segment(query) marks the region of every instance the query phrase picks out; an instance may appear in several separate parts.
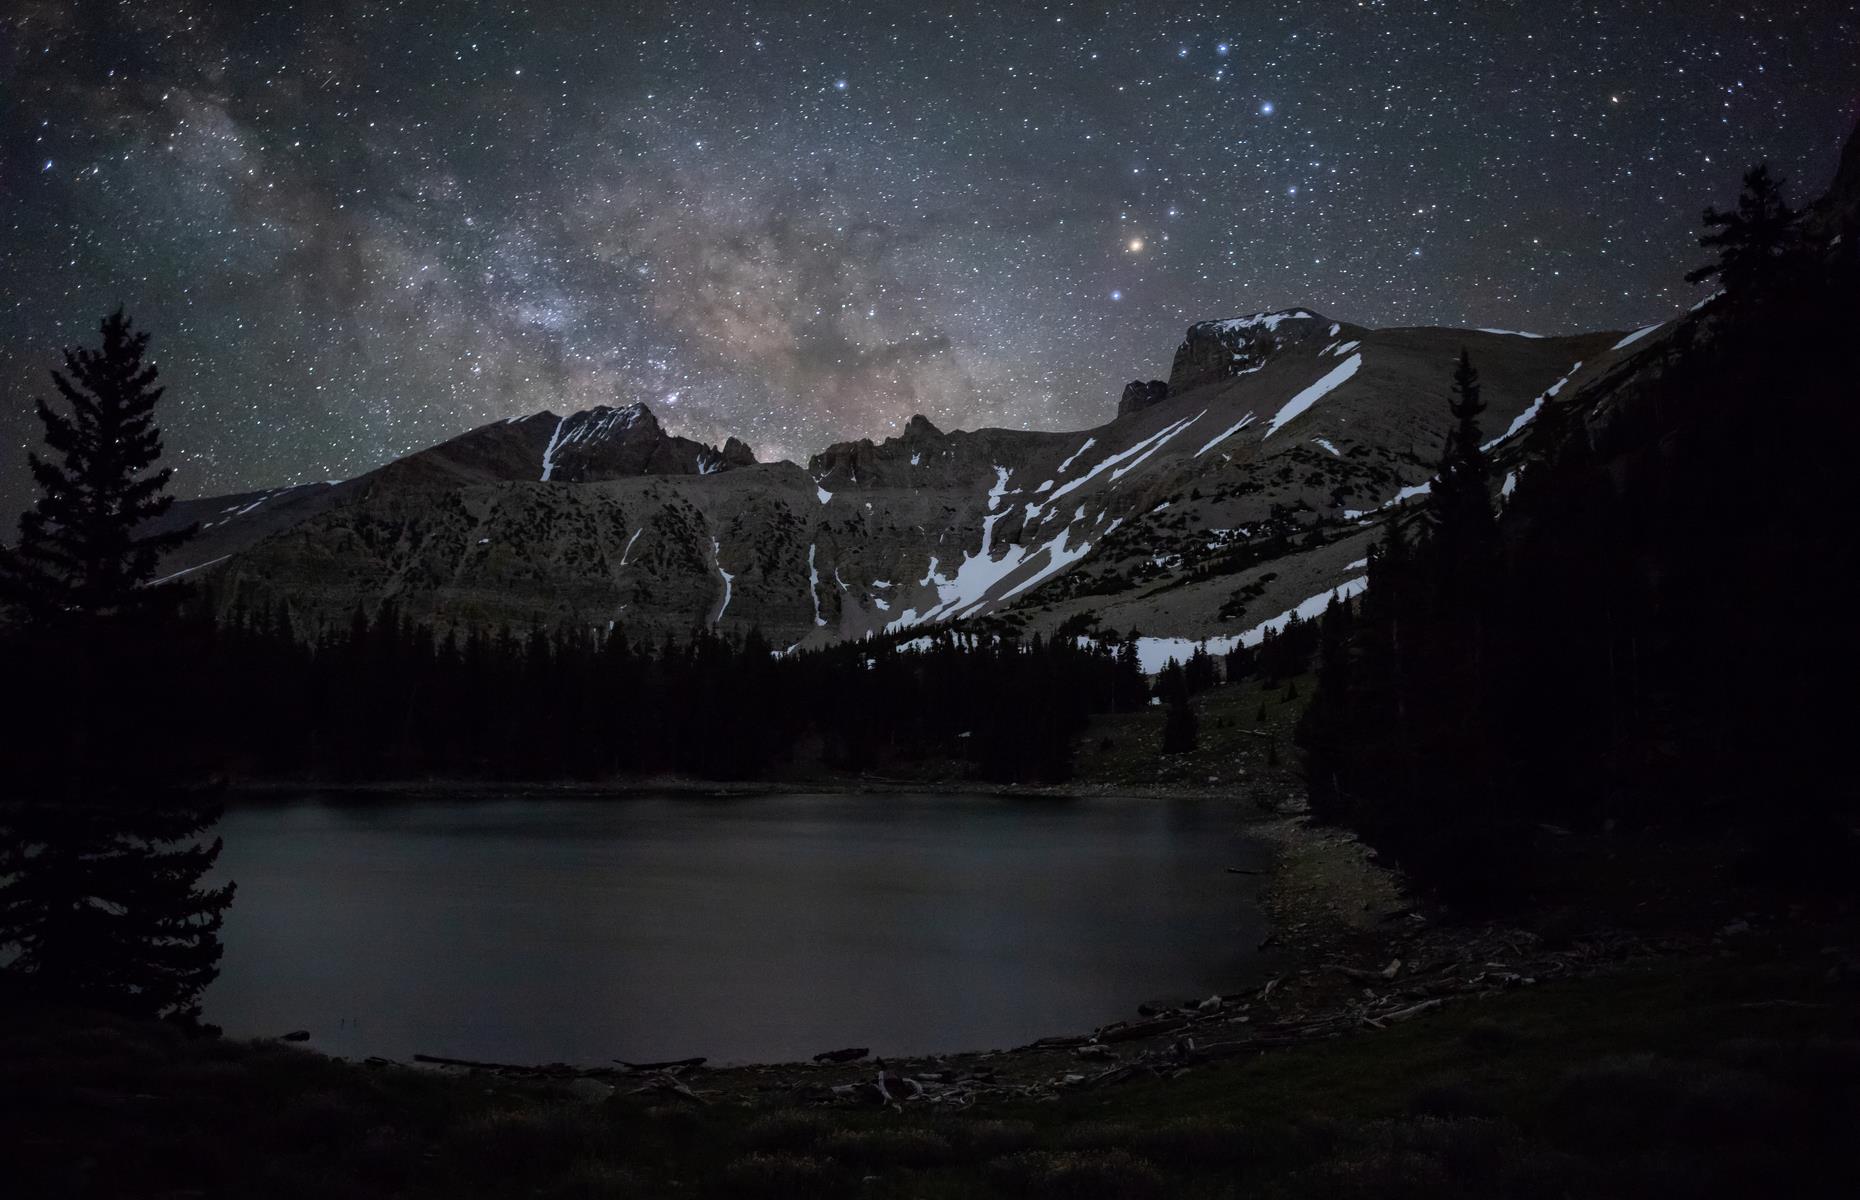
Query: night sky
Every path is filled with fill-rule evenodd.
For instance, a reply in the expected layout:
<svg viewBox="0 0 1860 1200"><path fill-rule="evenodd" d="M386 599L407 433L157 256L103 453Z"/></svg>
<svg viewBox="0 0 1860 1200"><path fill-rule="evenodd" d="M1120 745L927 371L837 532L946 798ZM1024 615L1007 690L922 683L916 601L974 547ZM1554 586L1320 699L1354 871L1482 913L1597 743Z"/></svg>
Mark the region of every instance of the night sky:
<svg viewBox="0 0 1860 1200"><path fill-rule="evenodd" d="M182 496L346 476L497 417L645 399L674 431L713 440L736 432L767 456L801 457L840 437L889 435L917 410L946 427L1080 428L1108 418L1124 381L1160 375L1190 321L1299 304L1363 324L1458 324L1555 332L1635 326L1685 308L1698 209L1731 198L1742 167L1765 157L1803 193L1823 186L1860 108L1860 3L1316 3L1052 5L575 4L6 2L0 9L0 503L13 512L27 499L22 450L38 436L29 408L60 345L93 338L97 318L120 301L151 331L170 391L163 418Z"/></svg>

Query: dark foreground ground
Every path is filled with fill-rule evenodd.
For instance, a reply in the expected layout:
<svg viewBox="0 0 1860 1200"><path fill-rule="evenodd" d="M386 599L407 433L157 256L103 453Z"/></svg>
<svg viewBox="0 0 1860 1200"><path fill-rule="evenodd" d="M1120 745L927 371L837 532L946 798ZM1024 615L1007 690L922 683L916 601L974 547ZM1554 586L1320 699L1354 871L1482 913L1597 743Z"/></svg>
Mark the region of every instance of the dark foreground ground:
<svg viewBox="0 0 1860 1200"><path fill-rule="evenodd" d="M1808 930L1782 930L1689 955L1621 964L1598 974L1456 1001L1399 1024L1239 1056L1172 1077L1166 1071L1079 1092L945 1110L940 1105L816 1104L723 1090L697 1101L661 1087L641 1095L576 1079L527 1079L342 1063L281 1044L190 1038L164 1026L12 1012L0 1029L0 1106L11 1196L1055 1196L1755 1196L1860 1194L1860 990L1845 959Z"/></svg>

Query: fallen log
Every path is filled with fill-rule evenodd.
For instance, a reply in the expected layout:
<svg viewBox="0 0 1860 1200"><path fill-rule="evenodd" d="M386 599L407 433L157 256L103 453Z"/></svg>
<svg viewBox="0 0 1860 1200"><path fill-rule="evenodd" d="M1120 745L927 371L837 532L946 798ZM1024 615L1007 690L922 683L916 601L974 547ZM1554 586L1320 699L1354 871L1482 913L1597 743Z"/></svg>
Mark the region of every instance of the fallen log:
<svg viewBox="0 0 1860 1200"><path fill-rule="evenodd" d="M1385 1014L1380 1014L1380 1019L1387 1022L1393 1022L1405 1020L1440 1007L1445 1003L1445 999L1431 999Z"/></svg>
<svg viewBox="0 0 1860 1200"><path fill-rule="evenodd" d="M1086 1045L1093 1039L1085 1034L1075 1036L1056 1036L1044 1037L1026 1045L1015 1048L1015 1052L1052 1049L1072 1049Z"/></svg>
<svg viewBox="0 0 1860 1200"><path fill-rule="evenodd" d="M413 1061L419 1063L461 1067L484 1070L534 1072L541 1069L533 1066L528 1067L511 1064L453 1058L416 1053L411 1056Z"/></svg>
<svg viewBox="0 0 1860 1200"><path fill-rule="evenodd" d="M1106 1027L1098 1031L1097 1040L1104 1043L1114 1043L1179 1031L1189 1024L1184 1018L1164 1017L1156 1019Z"/></svg>
<svg viewBox="0 0 1860 1200"><path fill-rule="evenodd" d="M845 1048L820 1053L813 1056L813 1061L819 1063L844 1063L856 1061L865 1057L870 1053L869 1048Z"/></svg>

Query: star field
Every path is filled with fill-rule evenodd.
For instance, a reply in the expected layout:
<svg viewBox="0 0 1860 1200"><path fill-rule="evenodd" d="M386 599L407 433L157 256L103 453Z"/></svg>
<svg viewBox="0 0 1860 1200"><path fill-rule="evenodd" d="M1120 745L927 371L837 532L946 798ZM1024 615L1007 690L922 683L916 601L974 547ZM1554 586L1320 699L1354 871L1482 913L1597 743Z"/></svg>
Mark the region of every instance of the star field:
<svg viewBox="0 0 1860 1200"><path fill-rule="evenodd" d="M120 301L149 330L170 391L163 418L182 496L346 476L498 417L645 399L673 430L709 440L740 434L764 457L803 457L836 438L888 435L919 410L944 427L1078 428L1106 419L1125 380L1164 374L1181 329L1194 320L1299 304L1366 325L1459 324L1555 332L1636 326L1685 307L1698 209L1730 198L1742 167L1766 157L1801 198L1824 183L1860 108L1860 3L1465 3L1040 5L359 3L343 5L14 1L0 17L0 439L0 500L15 510L28 498L22 450L38 438L30 407L61 345L92 338L97 318Z"/></svg>

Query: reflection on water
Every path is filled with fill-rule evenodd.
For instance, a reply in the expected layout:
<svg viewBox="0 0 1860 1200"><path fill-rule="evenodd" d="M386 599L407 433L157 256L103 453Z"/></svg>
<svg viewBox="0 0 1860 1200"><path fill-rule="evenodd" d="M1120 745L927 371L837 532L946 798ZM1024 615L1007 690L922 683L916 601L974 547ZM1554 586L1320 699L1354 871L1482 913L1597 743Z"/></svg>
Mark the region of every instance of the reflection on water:
<svg viewBox="0 0 1860 1200"><path fill-rule="evenodd" d="M319 1049L346 1056L432 1054L510 1062L644 1060L708 1054L715 1062L788 1060L847 1045L869 1046L880 1055L1003 1047L1128 1016L1142 999L1203 995L1235 985L1262 930L1249 879L1223 869L1262 864L1264 848L1239 836L1229 807L1121 800L1022 800L935 796L787 796L726 800L683 798L445 800L235 807L224 817L222 872L240 884L226 923L224 973L205 996L205 1015L236 1035L272 1035L307 1027Z"/></svg>

